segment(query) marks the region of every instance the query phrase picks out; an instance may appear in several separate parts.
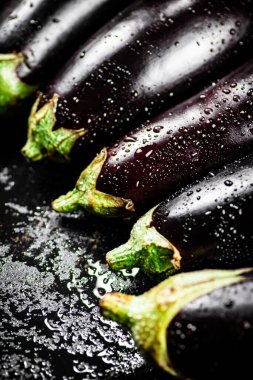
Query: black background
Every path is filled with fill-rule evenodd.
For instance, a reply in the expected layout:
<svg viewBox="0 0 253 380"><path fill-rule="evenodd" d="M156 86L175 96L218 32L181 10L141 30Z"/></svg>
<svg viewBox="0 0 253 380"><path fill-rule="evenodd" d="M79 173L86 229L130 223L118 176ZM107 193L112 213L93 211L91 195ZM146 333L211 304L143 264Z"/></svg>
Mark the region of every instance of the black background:
<svg viewBox="0 0 253 380"><path fill-rule="evenodd" d="M52 200L72 188L85 162L80 163L80 168L73 164L63 165L50 162L36 163L28 163L19 152L25 140L26 122L18 114L14 120L1 118L0 165L0 330L0 379L7 379L135 379L166 379L170 378L144 358L134 343L129 333L115 323L106 320L99 314L98 299L107 291L119 291L138 295L155 284L139 273L121 271L116 273L109 271L105 262L105 252L126 241L133 222L125 221L109 221L87 218L81 213L66 216L55 214L50 206Z"/></svg>

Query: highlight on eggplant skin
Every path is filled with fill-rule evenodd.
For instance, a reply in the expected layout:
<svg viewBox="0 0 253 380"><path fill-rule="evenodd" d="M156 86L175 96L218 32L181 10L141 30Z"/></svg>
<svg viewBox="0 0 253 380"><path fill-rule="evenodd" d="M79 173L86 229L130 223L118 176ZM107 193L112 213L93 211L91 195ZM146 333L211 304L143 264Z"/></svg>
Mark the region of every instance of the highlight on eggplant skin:
<svg viewBox="0 0 253 380"><path fill-rule="evenodd" d="M252 0L241 1L233 0L215 0L211 2L204 0L153 0L149 1L139 0L110 22L79 49L47 87L41 100L36 106L39 114L50 106L53 97L58 96L53 118L45 112L43 117L37 117L35 109L30 118L28 140L22 152L29 159L36 160L60 157L65 161L68 157L79 159L88 151L102 147L140 123L196 93L214 80L224 75L248 59L253 45L253 15ZM59 140L54 138L54 134L60 127L69 131L84 129L86 133L64 151Z"/></svg>
<svg viewBox="0 0 253 380"><path fill-rule="evenodd" d="M130 330L136 343L142 351L164 370L176 377L189 380L218 379L246 379L251 372L251 349L253 338L253 275L252 268L230 271L206 270L180 274L171 277L140 296L133 296L117 293L108 293L100 301L101 312L104 316L117 322Z"/></svg>
<svg viewBox="0 0 253 380"><path fill-rule="evenodd" d="M23 100L35 93L36 89L51 78L74 52L88 37L121 9L130 2L123 0L37 0L32 2L27 0L18 1L11 0L0 4L0 109L2 113L12 106L18 104L23 104Z"/></svg>
<svg viewBox="0 0 253 380"><path fill-rule="evenodd" d="M106 157L96 178L94 176L94 188L101 193L105 194L103 200L106 208L106 197L113 196L131 200L137 213L144 210L168 196L174 190L198 177L214 167L220 166L252 151L253 145L253 60L250 60L213 86L160 115L129 133L108 148L105 153ZM70 212L76 209L81 208L88 210L92 208L92 194L87 191L88 185L86 178L86 173L92 172L93 161L81 175L73 192L56 200L53 204L55 210L61 212ZM121 216L120 209L116 215ZM88 197L90 204L86 202Z"/></svg>
<svg viewBox="0 0 253 380"><path fill-rule="evenodd" d="M211 168L251 152L253 145L252 121L253 115L253 59L205 91L167 111L139 128L134 130L108 149L108 158L104 165L103 170L97 182L97 188L106 193L126 197L132 200L137 210L143 205L156 203L174 189L187 182Z"/></svg>
<svg viewBox="0 0 253 380"><path fill-rule="evenodd" d="M220 269L243 267L253 265L253 228L252 224L253 206L253 157L252 155L236 161L210 174L203 179L197 181L180 190L139 219L133 228L128 242L117 248L107 253L107 262L110 267L115 270L134 267L139 267L148 274L166 276L174 273L180 269L184 271L208 268L222 268Z"/></svg>

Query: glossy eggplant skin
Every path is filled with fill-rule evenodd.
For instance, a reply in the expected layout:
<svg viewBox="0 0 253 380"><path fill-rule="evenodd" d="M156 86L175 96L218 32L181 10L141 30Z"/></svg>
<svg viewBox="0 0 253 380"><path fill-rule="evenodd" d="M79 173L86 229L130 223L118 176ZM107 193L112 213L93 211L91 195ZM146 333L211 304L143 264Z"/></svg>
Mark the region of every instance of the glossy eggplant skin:
<svg viewBox="0 0 253 380"><path fill-rule="evenodd" d="M32 85L40 84L51 78L74 52L88 37L113 16L124 6L130 2L123 0L37 0L33 1L27 0L19 1L13 0L4 6L0 20L0 53L21 52L25 55L25 62L21 63L17 70L18 76L23 82Z"/></svg>
<svg viewBox="0 0 253 380"><path fill-rule="evenodd" d="M51 7L48 5L48 0L38 0L33 2L24 0L9 0L6 4L1 2L0 17L0 54L6 53L19 52L24 49L28 41L32 40L33 36L46 22L46 21L59 6L60 4L60 0L55 0L51 1Z"/></svg>
<svg viewBox="0 0 253 380"><path fill-rule="evenodd" d="M97 182L97 188L101 191L133 200L136 210L165 198L173 190L215 167L223 164L252 151L253 141L253 60L251 60L205 91L167 111L149 122L134 130L108 149L108 155Z"/></svg>
<svg viewBox="0 0 253 380"><path fill-rule="evenodd" d="M173 364L185 378L197 380L210 379L248 379L251 372L252 364L251 348L253 343L253 279L251 273L248 280L220 288L198 298L184 306L171 322L168 327L167 332L167 344L168 352Z"/></svg>
<svg viewBox="0 0 253 380"><path fill-rule="evenodd" d="M181 257L181 270L192 270L206 267L211 268L234 268L252 265L253 259L253 228L252 224L253 206L253 156L248 156L229 165L215 175L211 174L197 183L187 187L171 198L164 201L155 209L152 215L152 224L158 232L171 242L179 250Z"/></svg>
<svg viewBox="0 0 253 380"><path fill-rule="evenodd" d="M247 59L253 44L253 32L252 1L246 1L216 0L211 2L202 0L153 0L148 1L139 1L123 12L86 44L72 58L61 72L46 89L42 103L47 102L55 93L60 96L56 114L57 122L55 128L62 127L69 129L84 129L89 130L76 145L72 156L83 154L83 147L96 142L96 147L109 143L114 138L141 122L197 92L215 78L222 75Z"/></svg>

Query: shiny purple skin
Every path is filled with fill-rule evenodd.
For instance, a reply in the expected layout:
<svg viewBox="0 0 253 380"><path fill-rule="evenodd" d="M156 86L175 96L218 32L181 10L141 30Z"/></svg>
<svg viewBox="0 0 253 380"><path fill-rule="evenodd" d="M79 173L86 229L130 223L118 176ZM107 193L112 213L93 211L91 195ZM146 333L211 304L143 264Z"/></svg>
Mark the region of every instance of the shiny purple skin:
<svg viewBox="0 0 253 380"><path fill-rule="evenodd" d="M248 280L235 284L230 285L213 291L208 294L198 298L184 306L168 326L167 333L167 343L168 353L174 367L185 377L190 379L199 380L250 379L252 370L253 325L253 278L252 273L248 275Z"/></svg>
<svg viewBox="0 0 253 380"><path fill-rule="evenodd" d="M15 0L11 0L0 5L0 53L21 52L26 56L26 63L21 64L18 70L18 75L21 80L29 84L40 84L52 77L75 51L87 38L120 10L130 2L126 0L25 0L19 1Z"/></svg>
<svg viewBox="0 0 253 380"><path fill-rule="evenodd" d="M74 55L45 91L45 96L41 104L49 100L54 93L60 94L60 99L56 114L57 122L54 128L62 127L70 129L85 128L89 132L82 137L75 147L82 157L85 153L84 146L90 146L94 142L96 148L103 146L135 126L196 93L215 78L219 77L246 60L250 56L253 45L253 1L221 0L208 1L204 0L141 0L131 6L100 31Z"/></svg>
<svg viewBox="0 0 253 380"><path fill-rule="evenodd" d="M28 41L32 40L33 36L41 27L51 15L59 6L61 2L60 0L52 0L50 6L48 6L48 0L38 0L34 1L28 0L9 0L0 4L0 54L5 53L20 52L26 45Z"/></svg>
<svg viewBox="0 0 253 380"><path fill-rule="evenodd" d="M181 270L195 270L205 268L219 268L223 269L243 267L253 265L253 226L252 222L253 208L253 156L248 156L232 163L212 174L181 190L175 195L160 203L155 209L152 215L152 224L158 232L173 244L179 250L181 257Z"/></svg>
<svg viewBox="0 0 253 380"><path fill-rule="evenodd" d="M97 183L97 188L102 191L129 199L133 201L137 210L144 205L156 204L173 190L213 168L250 152L253 148L253 60L251 60L212 87L161 115L130 133L114 145L109 148L107 158Z"/></svg>

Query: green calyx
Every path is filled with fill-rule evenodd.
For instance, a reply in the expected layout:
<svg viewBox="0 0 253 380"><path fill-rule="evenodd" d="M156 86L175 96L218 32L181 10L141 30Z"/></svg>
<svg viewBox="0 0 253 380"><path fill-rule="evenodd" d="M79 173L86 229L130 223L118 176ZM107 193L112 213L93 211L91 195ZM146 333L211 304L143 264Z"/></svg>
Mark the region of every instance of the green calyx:
<svg viewBox="0 0 253 380"><path fill-rule="evenodd" d="M158 275L163 274L169 275L180 269L180 265L181 257L179 251L151 225L152 220L152 216L154 209L152 209L136 222L132 230L129 241L121 246L107 253L106 259L108 264L112 269L116 270L128 268L139 267L148 274L154 274Z"/></svg>
<svg viewBox="0 0 253 380"><path fill-rule="evenodd" d="M51 158L60 161L64 161L69 159L69 155L73 147L79 138L83 136L86 132L84 129L74 130L70 129L60 128L53 130L56 123L56 110L59 97L56 93L42 108L38 109L43 94L39 94L32 108L28 123L28 134L27 141L22 150L22 154L26 157L34 161L40 160L44 158Z"/></svg>
<svg viewBox="0 0 253 380"><path fill-rule="evenodd" d="M67 213L75 211L79 209L83 209L88 212L103 217L112 217L127 216L134 212L134 206L132 201L130 200L114 196L101 192L96 189L97 180L107 157L107 150L104 148L95 158L92 162L82 173L77 182L75 189L60 197L53 202L52 206L55 211L60 212Z"/></svg>
<svg viewBox="0 0 253 380"><path fill-rule="evenodd" d="M140 296L132 296L116 293L107 294L100 300L100 305L103 315L129 328L135 341L140 348L151 355L157 364L172 375L178 377L183 378L179 371L174 367L167 350L167 330L170 324L177 314L190 302L215 290L248 279L243 275L253 269L243 269L241 270L206 270L195 272L180 274L171 277L161 283L149 291Z"/></svg>
<svg viewBox="0 0 253 380"><path fill-rule="evenodd" d="M28 85L21 81L18 77L17 72L17 68L25 59L22 53L14 54L0 54L0 113L5 113L8 109L10 107L18 105L25 99L32 95L36 90L35 86Z"/></svg>

